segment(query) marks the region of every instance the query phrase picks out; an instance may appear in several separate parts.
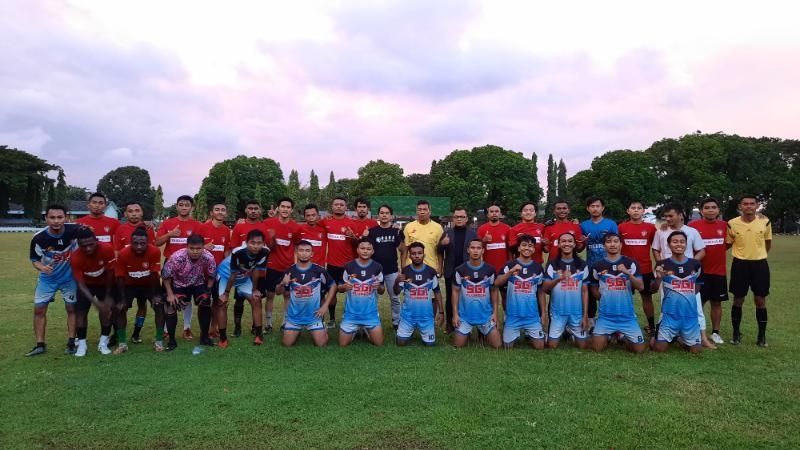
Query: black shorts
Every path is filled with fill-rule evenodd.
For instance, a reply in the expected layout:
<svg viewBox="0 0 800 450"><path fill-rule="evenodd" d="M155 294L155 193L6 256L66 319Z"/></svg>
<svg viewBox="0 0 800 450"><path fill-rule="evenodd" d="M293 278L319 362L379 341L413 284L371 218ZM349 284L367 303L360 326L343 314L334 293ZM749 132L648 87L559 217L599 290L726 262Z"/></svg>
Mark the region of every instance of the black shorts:
<svg viewBox="0 0 800 450"><path fill-rule="evenodd" d="M710 301L726 301L729 299L727 289L727 277L724 275L701 273L698 281L701 283L700 290L701 298L703 303Z"/></svg>
<svg viewBox="0 0 800 450"><path fill-rule="evenodd" d="M654 274L652 273L641 274L642 279L644 288L641 292L650 293L652 292L651 287L652 282L655 280ZM631 285L631 292L634 293L638 291Z"/></svg>
<svg viewBox="0 0 800 450"><path fill-rule="evenodd" d="M337 284L344 284L344 267L332 266L328 265L327 269L326 269L329 274L333 280Z"/></svg>
<svg viewBox="0 0 800 450"><path fill-rule="evenodd" d="M278 285L282 280L284 276L284 272L272 269L268 269L264 278L259 279L258 287L262 292L266 292L275 293L276 289Z"/></svg>
<svg viewBox="0 0 800 450"><path fill-rule="evenodd" d="M205 283L201 285L197 285L184 287L173 287L173 292L177 298L184 302L194 300L195 305L202 306L211 306L212 302L211 292L210 292Z"/></svg>
<svg viewBox="0 0 800 450"><path fill-rule="evenodd" d="M123 300L127 303L127 308L132 308L134 299L136 299L140 302L147 301L153 302L153 293L151 288L147 286L125 286L125 297L127 297Z"/></svg>
<svg viewBox="0 0 800 450"><path fill-rule="evenodd" d="M770 279L770 272L767 260L742 260L734 257L730 272L731 276L729 290L735 298L744 298L750 289L755 296L760 296L764 297L769 295Z"/></svg>
<svg viewBox="0 0 800 450"><path fill-rule="evenodd" d="M77 297L76 307L78 311L88 311L91 307L92 304L91 299L86 297L83 293L81 289L77 289ZM89 292L97 299L101 302L105 301L106 287L104 286L95 286L87 285ZM116 289L112 289L111 292L112 300L116 295Z"/></svg>

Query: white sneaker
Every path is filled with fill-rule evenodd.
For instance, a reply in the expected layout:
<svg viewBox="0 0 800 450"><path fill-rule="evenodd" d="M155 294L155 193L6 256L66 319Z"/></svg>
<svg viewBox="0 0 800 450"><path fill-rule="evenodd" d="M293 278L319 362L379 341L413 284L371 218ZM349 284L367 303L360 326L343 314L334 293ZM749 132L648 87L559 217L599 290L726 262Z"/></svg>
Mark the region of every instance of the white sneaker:
<svg viewBox="0 0 800 450"><path fill-rule="evenodd" d="M716 344L724 344L725 341L724 341L718 333L712 333L711 338L712 342L713 342Z"/></svg>
<svg viewBox="0 0 800 450"><path fill-rule="evenodd" d="M74 356L79 357L83 357L87 354L88 346L85 340L80 340L78 343L76 351L74 355Z"/></svg>
<svg viewBox="0 0 800 450"><path fill-rule="evenodd" d="M103 355L108 355L112 353L111 349L108 348L108 344L109 338L108 336L101 336L97 348L99 352Z"/></svg>

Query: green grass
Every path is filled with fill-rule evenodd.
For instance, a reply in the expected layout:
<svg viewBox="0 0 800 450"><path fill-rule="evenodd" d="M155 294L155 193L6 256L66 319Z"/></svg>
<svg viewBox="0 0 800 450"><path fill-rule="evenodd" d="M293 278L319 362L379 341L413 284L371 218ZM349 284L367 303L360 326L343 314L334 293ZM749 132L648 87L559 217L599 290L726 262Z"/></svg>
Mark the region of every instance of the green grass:
<svg viewBox="0 0 800 450"><path fill-rule="evenodd" d="M746 302L743 346L723 345L719 350L694 356L675 349L663 354L630 355L615 347L601 355L566 347L555 351L494 351L474 346L460 350L441 344L437 348L385 346L379 349L360 342L349 348L314 349L306 336L295 349L280 348L277 335L270 335L262 348L252 347L249 338L234 339L227 350L213 349L192 357L191 344L183 342L175 353L154 354L150 346L151 316L145 330L146 341L121 357L101 357L95 350L98 328L95 316L90 324L90 354L82 359L61 355L65 334L65 314L60 302L50 306L48 330L49 354L31 359L21 356L32 346L31 305L36 274L27 261L28 234L0 234L0 274L2 330L0 343L0 448L528 448L532 447L587 448L677 447L706 448L800 448L800 362L796 336L800 320L794 288L800 256L800 238L777 237L770 260L773 271L768 350L756 348L753 301ZM730 337L729 310L726 304L722 334Z"/></svg>

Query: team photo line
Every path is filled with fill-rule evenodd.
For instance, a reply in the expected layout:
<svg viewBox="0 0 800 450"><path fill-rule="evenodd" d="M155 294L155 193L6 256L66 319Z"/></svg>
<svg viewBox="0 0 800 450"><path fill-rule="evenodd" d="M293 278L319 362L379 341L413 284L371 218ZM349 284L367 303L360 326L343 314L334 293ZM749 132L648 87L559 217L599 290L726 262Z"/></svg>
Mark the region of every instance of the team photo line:
<svg viewBox="0 0 800 450"><path fill-rule="evenodd" d="M284 296L281 344L291 347L305 331L317 346L328 345L328 329L337 328L337 294L343 294L344 308L338 323L338 345L347 346L358 336L376 345L384 345L384 333L378 308L380 295L388 294L396 345L407 345L416 333L424 345L436 345L437 327L444 330L455 348L467 345L475 329L480 342L492 348L511 348L522 338L532 349L557 348L562 338L572 340L578 348L602 351L615 340L632 352L666 351L673 341L693 353L725 343L719 332L723 303L732 294L730 343L741 344L742 305L749 291L753 292L758 326L757 346L766 347L767 307L770 279L767 257L772 240L771 221L758 213L756 196L743 194L738 201L739 216L726 222L720 218L720 202L710 197L699 202L700 218L685 225L683 207L672 202L660 208L664 221L660 227L644 221L644 203L632 200L627 206L628 220L619 224L603 216L606 202L596 196L586 200L587 220L573 221L567 201L555 201L552 221L536 223L537 204L524 201L519 210L521 221L512 227L503 222L499 205L486 207L487 222L474 230L465 209L455 207L447 229L431 219L430 202L418 200L415 220L398 229L391 205L380 205L376 220L370 217L370 201L361 197L354 202L355 218L347 217L348 201L339 195L331 201L329 215L323 219L316 204L302 207L303 224L291 219L296 205L290 197L281 198L263 221L259 201L246 201L244 216L231 229L224 223L229 211L222 201L209 206L210 219L202 223L191 218L195 201L187 194L176 199L177 215L155 227L144 220L141 204L133 201L124 206L125 223L104 215L108 201L101 192L89 196L89 215L66 224L66 207L51 204L45 210L46 227L31 238L30 258L39 275L34 296L33 326L36 344L25 356L44 354L48 306L60 291L66 307L68 338L65 353L81 357L87 354L88 313L94 304L101 328L97 350L104 355L128 352L127 310L137 306L130 342L139 344L149 305L155 321L154 351L176 350L178 315L183 315L183 339L193 340L191 325L195 305L201 332L197 353L204 347L228 348L228 305L233 294L233 337L241 337L245 302L251 306L253 345L261 345L272 330L274 296ZM647 324L643 333L634 310L634 294L639 291ZM712 332L709 338L703 305L710 302ZM655 320L653 294L659 292L661 300L659 320ZM728 248L732 257L729 284L726 263ZM585 261L577 254L586 249Z"/></svg>

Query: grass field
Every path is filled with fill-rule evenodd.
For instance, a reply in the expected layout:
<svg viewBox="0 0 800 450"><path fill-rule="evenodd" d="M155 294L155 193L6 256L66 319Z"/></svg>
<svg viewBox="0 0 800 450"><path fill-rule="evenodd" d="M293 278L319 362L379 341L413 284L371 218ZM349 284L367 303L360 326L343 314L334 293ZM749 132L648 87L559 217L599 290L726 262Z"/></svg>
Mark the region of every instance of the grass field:
<svg viewBox="0 0 800 450"><path fill-rule="evenodd" d="M769 300L769 349L755 347L756 326L752 301L746 302L743 325L744 343L695 356L676 349L663 354L630 355L615 347L601 355L570 348L536 352L531 350L495 351L473 346L459 351L450 346L397 348L391 341L380 349L359 341L349 348L314 349L306 336L295 349L280 348L277 334L269 335L263 347L251 346L249 336L233 340L230 349L211 349L198 356L191 356L192 343L181 341L176 352L156 354L151 350L152 322L149 316L143 345L133 346L127 355L101 357L96 351L98 327L95 317L90 324L90 354L82 359L62 355L66 317L60 301L50 306L48 330L49 353L32 359L21 356L33 345L31 317L35 273L27 261L28 234L0 234L0 315L4 325L0 337L0 448L490 448L635 448L800 448L800 354L797 338L800 310L797 306L797 269L800 265L800 238L777 236L770 259L774 283ZM723 316L723 337L730 338L728 305ZM382 304L384 320L388 315L388 301Z"/></svg>

